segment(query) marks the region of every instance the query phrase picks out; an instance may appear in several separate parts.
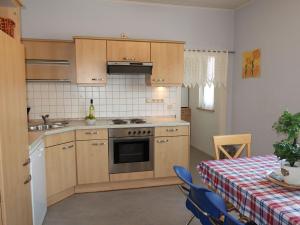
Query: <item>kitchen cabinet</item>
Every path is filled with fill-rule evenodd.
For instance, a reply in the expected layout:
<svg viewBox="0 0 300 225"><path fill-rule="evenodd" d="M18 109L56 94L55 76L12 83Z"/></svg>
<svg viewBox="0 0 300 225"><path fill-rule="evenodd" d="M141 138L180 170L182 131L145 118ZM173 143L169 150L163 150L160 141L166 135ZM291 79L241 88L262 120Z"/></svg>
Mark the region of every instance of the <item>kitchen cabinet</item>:
<svg viewBox="0 0 300 225"><path fill-rule="evenodd" d="M183 82L184 70L184 45L179 43L151 43L151 60L153 64L152 75L147 77L147 84L154 86L181 86Z"/></svg>
<svg viewBox="0 0 300 225"><path fill-rule="evenodd" d="M32 217L31 202L30 185L31 177L29 173L29 161L27 121L26 102L25 66L24 47L19 41L12 38L0 31L0 125L0 156L1 160L0 169L0 185L2 221L4 225L32 225Z"/></svg>
<svg viewBox="0 0 300 225"><path fill-rule="evenodd" d="M44 40L34 39L24 39L23 43L25 46L26 70L26 76L27 80L54 80L71 81L73 78L74 70L74 59L75 55L74 48L74 43L70 41Z"/></svg>
<svg viewBox="0 0 300 225"><path fill-rule="evenodd" d="M146 62L150 62L150 44L149 42L129 41L118 41L108 40L107 43L107 60L110 61L129 61Z"/></svg>
<svg viewBox="0 0 300 225"><path fill-rule="evenodd" d="M106 66L106 40L79 39L75 39L76 63L76 83L83 84L96 84L101 85L105 84L107 79Z"/></svg>
<svg viewBox="0 0 300 225"><path fill-rule="evenodd" d="M75 142L71 142L62 144L46 148L46 176L47 190L47 194L48 200L52 196L60 193L66 190L75 186L76 184L76 169Z"/></svg>
<svg viewBox="0 0 300 225"><path fill-rule="evenodd" d="M85 184L96 183L107 182L109 181L108 162L108 140L91 140L89 141L77 141L76 144L77 168L77 172L78 184Z"/></svg>
<svg viewBox="0 0 300 225"><path fill-rule="evenodd" d="M156 127L155 130L154 156L154 174L155 178L176 176L173 170L173 165L179 165L188 168L189 164L189 126L168 126L166 127Z"/></svg>

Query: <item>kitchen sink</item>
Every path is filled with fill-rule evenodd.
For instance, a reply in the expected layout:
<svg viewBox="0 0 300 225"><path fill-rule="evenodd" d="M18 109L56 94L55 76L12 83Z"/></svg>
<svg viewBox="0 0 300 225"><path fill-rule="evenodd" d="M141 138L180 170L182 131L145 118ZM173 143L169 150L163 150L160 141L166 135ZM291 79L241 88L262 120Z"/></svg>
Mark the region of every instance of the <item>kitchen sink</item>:
<svg viewBox="0 0 300 225"><path fill-rule="evenodd" d="M42 131L55 129L59 128L63 128L67 126L69 122L65 121L60 121L56 122L51 122L47 124L43 124L29 125L28 130L31 131Z"/></svg>

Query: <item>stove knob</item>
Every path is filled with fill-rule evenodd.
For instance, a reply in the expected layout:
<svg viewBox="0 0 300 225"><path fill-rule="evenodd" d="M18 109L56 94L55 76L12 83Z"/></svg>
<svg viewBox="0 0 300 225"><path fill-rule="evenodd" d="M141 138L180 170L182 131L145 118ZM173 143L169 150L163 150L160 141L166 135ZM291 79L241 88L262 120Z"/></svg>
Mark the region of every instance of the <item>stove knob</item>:
<svg viewBox="0 0 300 225"><path fill-rule="evenodd" d="M130 131L129 130L128 135L131 135L132 132Z"/></svg>
<svg viewBox="0 0 300 225"><path fill-rule="evenodd" d="M143 134L146 134L146 131L143 131Z"/></svg>
<svg viewBox="0 0 300 225"><path fill-rule="evenodd" d="M151 132L149 129L147 133L150 134Z"/></svg>
<svg viewBox="0 0 300 225"><path fill-rule="evenodd" d="M141 131L138 131L138 134L141 134Z"/></svg>
<svg viewBox="0 0 300 225"><path fill-rule="evenodd" d="M134 136L136 133L136 131L133 131Z"/></svg>

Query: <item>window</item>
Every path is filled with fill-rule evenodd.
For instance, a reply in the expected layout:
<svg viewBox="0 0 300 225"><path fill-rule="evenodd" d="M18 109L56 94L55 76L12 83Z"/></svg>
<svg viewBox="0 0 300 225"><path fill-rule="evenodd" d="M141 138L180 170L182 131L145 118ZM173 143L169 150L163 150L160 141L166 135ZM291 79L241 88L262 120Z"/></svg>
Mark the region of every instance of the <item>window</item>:
<svg viewBox="0 0 300 225"><path fill-rule="evenodd" d="M209 57L207 63L207 81L208 81L204 86L200 86L199 89L199 108L209 110L213 110L214 108L214 94L215 88L213 82L215 74L215 58L213 57Z"/></svg>

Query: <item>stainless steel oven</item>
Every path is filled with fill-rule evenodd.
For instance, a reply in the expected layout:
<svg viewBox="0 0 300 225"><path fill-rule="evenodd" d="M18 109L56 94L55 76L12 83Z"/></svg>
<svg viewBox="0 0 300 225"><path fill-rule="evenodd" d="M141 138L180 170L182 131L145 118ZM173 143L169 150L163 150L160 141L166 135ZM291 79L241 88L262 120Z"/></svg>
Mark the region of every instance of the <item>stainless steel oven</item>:
<svg viewBox="0 0 300 225"><path fill-rule="evenodd" d="M153 128L110 128L109 131L109 170L111 174L118 173L136 172L143 171L149 171L153 170L153 161L154 139L153 135L154 131Z"/></svg>

